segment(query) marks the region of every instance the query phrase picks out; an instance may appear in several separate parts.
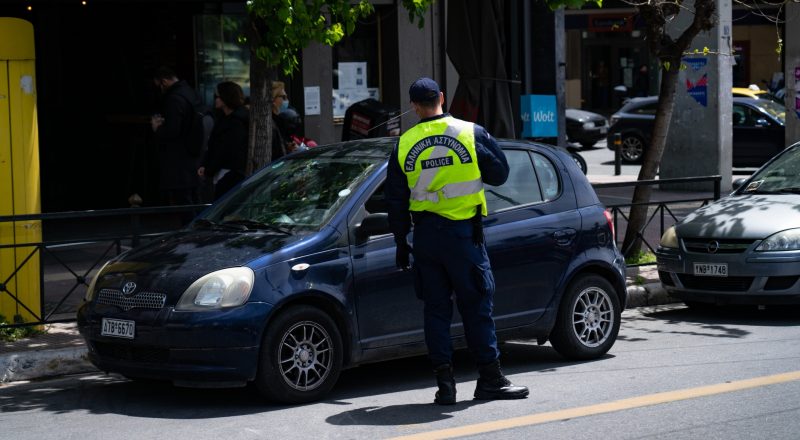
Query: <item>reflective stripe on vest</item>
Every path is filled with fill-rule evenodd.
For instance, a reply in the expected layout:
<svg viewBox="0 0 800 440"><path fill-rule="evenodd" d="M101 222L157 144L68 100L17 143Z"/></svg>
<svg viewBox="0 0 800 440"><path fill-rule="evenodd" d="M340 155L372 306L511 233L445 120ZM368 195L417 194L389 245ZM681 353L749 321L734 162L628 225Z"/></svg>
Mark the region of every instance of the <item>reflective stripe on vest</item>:
<svg viewBox="0 0 800 440"><path fill-rule="evenodd" d="M421 123L412 128L401 137L398 149L398 158L400 165L407 177L411 194L410 199L410 211L429 211L454 220L460 220L474 217L476 207L481 205L481 213L486 216L486 204L476 156L473 124L448 116L434 120Z"/></svg>

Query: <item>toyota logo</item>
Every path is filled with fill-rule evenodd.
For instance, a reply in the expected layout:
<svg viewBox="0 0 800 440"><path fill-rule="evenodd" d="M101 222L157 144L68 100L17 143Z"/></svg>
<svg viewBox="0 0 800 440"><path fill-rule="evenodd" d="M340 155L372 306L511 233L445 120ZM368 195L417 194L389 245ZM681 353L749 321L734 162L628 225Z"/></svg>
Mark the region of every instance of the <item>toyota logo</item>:
<svg viewBox="0 0 800 440"><path fill-rule="evenodd" d="M123 285L122 290L123 295L128 296L132 295L135 290L137 286L135 282L131 281L128 282Z"/></svg>
<svg viewBox="0 0 800 440"><path fill-rule="evenodd" d="M714 240L710 242L709 242L706 247L708 253L713 254L715 254L720 248L720 244L718 241Z"/></svg>

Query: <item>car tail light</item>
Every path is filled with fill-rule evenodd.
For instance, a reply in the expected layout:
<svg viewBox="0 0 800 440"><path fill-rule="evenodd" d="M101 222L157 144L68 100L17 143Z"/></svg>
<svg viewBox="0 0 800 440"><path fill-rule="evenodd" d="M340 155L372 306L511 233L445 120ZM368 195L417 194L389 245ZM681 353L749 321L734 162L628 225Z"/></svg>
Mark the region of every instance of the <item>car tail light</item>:
<svg viewBox="0 0 800 440"><path fill-rule="evenodd" d="M609 210L604 210L604 215L606 219L612 235L612 240L616 241L615 228L614 229L613 217Z"/></svg>

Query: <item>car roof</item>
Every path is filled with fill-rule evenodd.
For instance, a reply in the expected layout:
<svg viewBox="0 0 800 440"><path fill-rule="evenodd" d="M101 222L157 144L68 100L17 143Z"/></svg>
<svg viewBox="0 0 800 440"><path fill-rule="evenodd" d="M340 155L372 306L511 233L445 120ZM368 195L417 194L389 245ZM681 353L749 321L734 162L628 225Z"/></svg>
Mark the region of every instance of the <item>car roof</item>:
<svg viewBox="0 0 800 440"><path fill-rule="evenodd" d="M738 94L745 95L750 97L754 97L758 95L762 95L768 92L764 90L755 90L743 87L732 87L732 94Z"/></svg>

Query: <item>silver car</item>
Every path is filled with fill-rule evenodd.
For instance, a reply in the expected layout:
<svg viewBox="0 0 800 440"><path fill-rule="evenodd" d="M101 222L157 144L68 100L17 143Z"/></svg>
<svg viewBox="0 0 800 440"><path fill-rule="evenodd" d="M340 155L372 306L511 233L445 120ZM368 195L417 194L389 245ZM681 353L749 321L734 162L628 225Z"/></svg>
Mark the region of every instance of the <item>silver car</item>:
<svg viewBox="0 0 800 440"><path fill-rule="evenodd" d="M777 155L750 177L735 182L736 189L728 196L695 211L664 233L656 253L659 276L666 290L673 296L681 299L690 306L702 306L712 304L800 304L800 184L800 143L796 143Z"/></svg>

